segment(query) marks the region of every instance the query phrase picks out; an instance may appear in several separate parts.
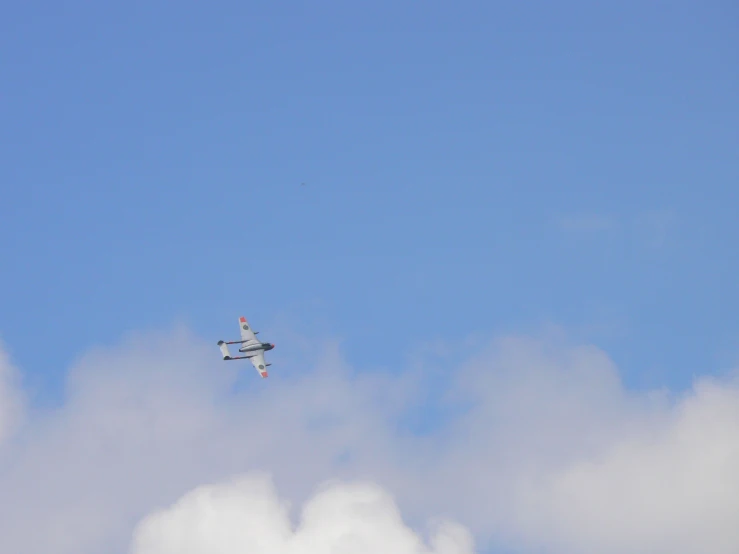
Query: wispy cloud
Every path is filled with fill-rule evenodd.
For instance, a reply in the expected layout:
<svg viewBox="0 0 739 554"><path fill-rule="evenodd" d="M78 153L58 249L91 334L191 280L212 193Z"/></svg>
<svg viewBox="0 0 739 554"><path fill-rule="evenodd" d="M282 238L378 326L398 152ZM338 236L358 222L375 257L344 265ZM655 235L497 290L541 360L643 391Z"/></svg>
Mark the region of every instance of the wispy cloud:
<svg viewBox="0 0 739 554"><path fill-rule="evenodd" d="M571 232L589 233L607 231L616 228L617 222L615 218L609 216L594 214L583 214L579 215L562 216L557 219L557 223L560 229Z"/></svg>
<svg viewBox="0 0 739 554"><path fill-rule="evenodd" d="M655 210L642 213L634 220L634 228L639 241L646 246L654 248L664 247L675 231L678 223L677 215L673 210L665 209L662 210Z"/></svg>
<svg viewBox="0 0 739 554"><path fill-rule="evenodd" d="M556 219L556 224L559 229L567 233L584 234L602 234L610 231L617 232L619 236L633 239L635 243L643 247L654 248L665 247L677 228L679 220L676 213L670 209L659 209L639 213L635 216L618 218L613 216L594 214L586 214L562 216Z"/></svg>

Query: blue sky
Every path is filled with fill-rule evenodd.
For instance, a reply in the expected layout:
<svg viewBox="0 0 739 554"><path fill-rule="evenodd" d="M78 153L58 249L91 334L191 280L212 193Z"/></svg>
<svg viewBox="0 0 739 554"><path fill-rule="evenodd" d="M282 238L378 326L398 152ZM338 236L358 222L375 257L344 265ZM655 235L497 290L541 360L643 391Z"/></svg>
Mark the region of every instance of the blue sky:
<svg viewBox="0 0 739 554"><path fill-rule="evenodd" d="M180 319L214 342L235 332L235 318L243 313L279 347L281 327L342 338L345 356L359 369L393 365L420 343L442 336L462 341L471 334L531 330L552 323L606 349L620 365L629 386L683 388L695 373L715 372L735 361L739 294L735 282L738 190L735 9L723 2L533 2L399 3L380 0L365 6L342 2L230 2L24 3L6 7L0 22L0 185L1 333L8 349L42 402L57 399L66 368L91 345L115 343L128 331L167 327Z"/></svg>

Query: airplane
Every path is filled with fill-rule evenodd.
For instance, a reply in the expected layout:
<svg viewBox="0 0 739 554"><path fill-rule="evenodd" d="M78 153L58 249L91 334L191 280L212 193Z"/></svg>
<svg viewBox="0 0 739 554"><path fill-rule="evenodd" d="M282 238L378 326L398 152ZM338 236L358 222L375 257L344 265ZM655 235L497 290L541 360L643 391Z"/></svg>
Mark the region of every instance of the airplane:
<svg viewBox="0 0 739 554"><path fill-rule="evenodd" d="M265 363L264 352L274 349L275 345L268 343L263 343L256 338L258 332L254 332L245 317L239 317L240 332L242 340L226 342L222 340L217 341L223 356L223 360L249 359L262 378L267 378L268 374L266 368L272 364ZM238 350L246 355L243 356L231 356L228 349L228 344L244 344Z"/></svg>

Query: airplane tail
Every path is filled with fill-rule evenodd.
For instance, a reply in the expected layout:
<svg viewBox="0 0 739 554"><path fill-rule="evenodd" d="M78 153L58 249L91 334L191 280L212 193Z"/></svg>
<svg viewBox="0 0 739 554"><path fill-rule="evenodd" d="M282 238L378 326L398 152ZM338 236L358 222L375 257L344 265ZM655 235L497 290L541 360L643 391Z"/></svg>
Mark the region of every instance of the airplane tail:
<svg viewBox="0 0 739 554"><path fill-rule="evenodd" d="M223 360L234 360L247 359L251 357L250 355L244 356L231 356L227 344L236 344L244 341L237 341L231 342L219 341L218 344L220 348L221 352L223 356Z"/></svg>
<svg viewBox="0 0 739 554"><path fill-rule="evenodd" d="M224 360L228 360L232 358L231 357L226 342L222 341L217 342L219 346Z"/></svg>

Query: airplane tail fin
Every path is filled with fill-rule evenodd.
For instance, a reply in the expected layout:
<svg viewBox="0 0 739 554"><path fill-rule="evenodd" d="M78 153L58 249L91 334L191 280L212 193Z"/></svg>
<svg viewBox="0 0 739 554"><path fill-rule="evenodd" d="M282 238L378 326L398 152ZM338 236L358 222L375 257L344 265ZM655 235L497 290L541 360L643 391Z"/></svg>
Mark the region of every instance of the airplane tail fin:
<svg viewBox="0 0 739 554"><path fill-rule="evenodd" d="M222 341L217 342L219 346L224 360L228 360L232 358L231 357L226 342Z"/></svg>

